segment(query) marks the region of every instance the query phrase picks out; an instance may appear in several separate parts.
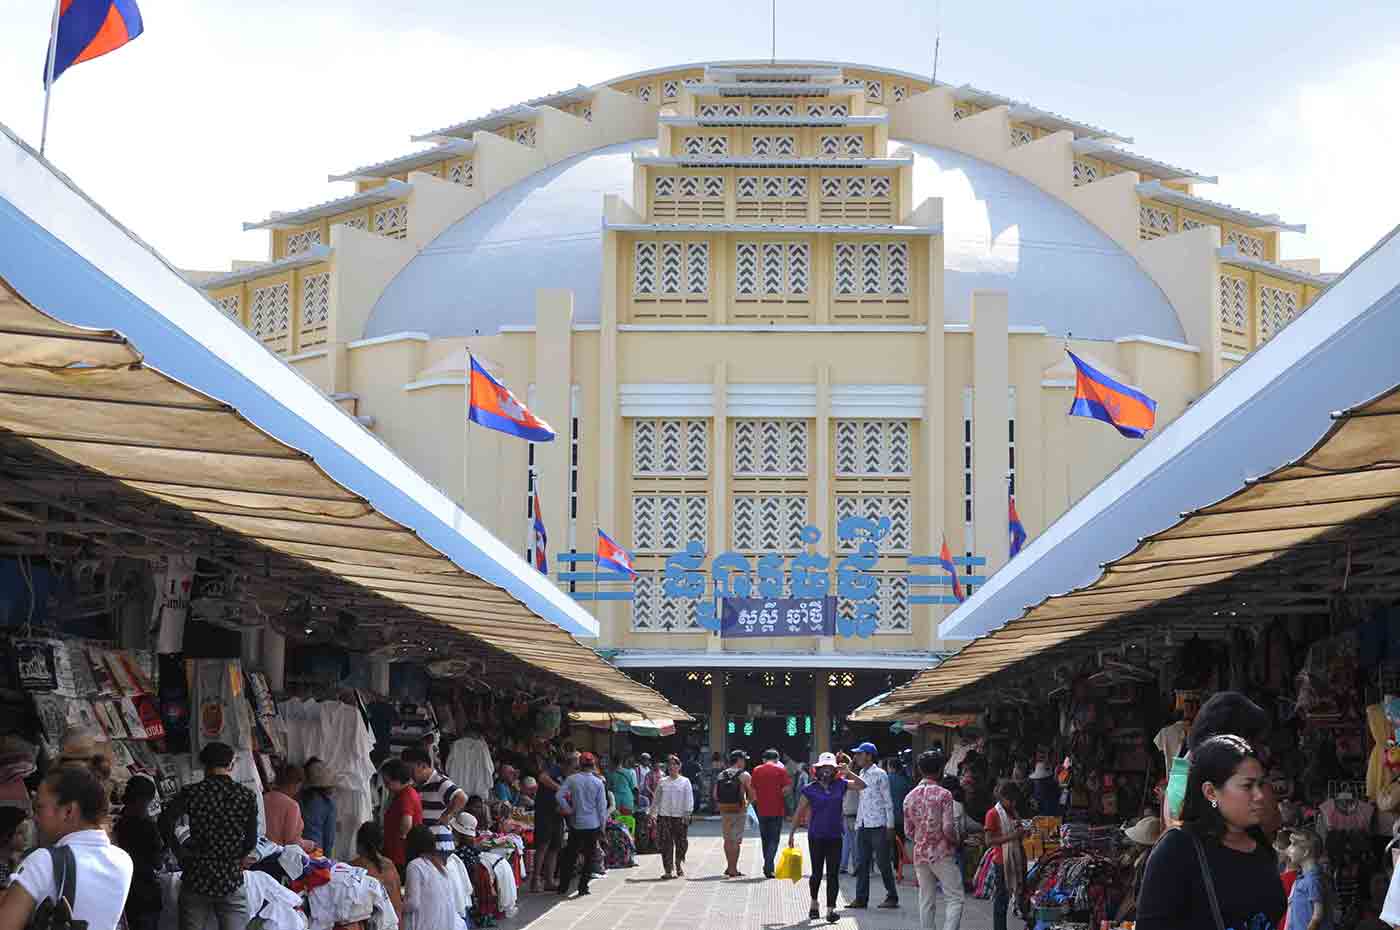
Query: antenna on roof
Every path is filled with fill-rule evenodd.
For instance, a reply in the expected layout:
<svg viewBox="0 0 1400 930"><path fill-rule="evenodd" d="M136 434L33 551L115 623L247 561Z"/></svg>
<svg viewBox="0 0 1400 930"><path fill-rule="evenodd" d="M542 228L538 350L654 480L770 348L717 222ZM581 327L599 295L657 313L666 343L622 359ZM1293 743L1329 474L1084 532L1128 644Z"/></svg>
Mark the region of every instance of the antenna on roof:
<svg viewBox="0 0 1400 930"><path fill-rule="evenodd" d="M935 46L933 60L933 66L930 84L931 88L937 86L937 71L940 47L941 43L941 0L936 3L936 29Z"/></svg>
<svg viewBox="0 0 1400 930"><path fill-rule="evenodd" d="M770 65L776 65L776 0L772 0L771 5L771 36L770 59Z"/></svg>

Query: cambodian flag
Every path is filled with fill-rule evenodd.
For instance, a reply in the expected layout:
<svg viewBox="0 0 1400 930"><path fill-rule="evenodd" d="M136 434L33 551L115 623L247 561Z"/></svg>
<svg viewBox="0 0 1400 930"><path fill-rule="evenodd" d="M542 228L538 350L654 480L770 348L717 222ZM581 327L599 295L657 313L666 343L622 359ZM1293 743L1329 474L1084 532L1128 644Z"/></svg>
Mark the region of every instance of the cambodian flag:
<svg viewBox="0 0 1400 930"><path fill-rule="evenodd" d="M1156 402L1145 394L1118 382L1091 366L1067 350L1076 368L1076 393L1069 415L1094 418L1112 424L1123 436L1141 439L1155 424Z"/></svg>
<svg viewBox="0 0 1400 930"><path fill-rule="evenodd" d="M1027 534L1018 514L1013 496L1009 496L1009 530L1010 538L1009 557L1014 558L1022 548L1027 538Z"/></svg>
<svg viewBox="0 0 1400 930"><path fill-rule="evenodd" d="M548 424L533 415L523 404L519 403L511 392L481 367L473 356L471 360L469 406L468 419L480 425L528 440L538 442L552 441L556 434Z"/></svg>
<svg viewBox="0 0 1400 930"><path fill-rule="evenodd" d="M50 62L46 61L44 81L46 88L72 65L93 59L119 48L141 34L143 30L142 18L135 0L59 0L56 38L53 42L52 78L49 73Z"/></svg>
<svg viewBox="0 0 1400 930"><path fill-rule="evenodd" d="M596 556L596 569L609 569L627 574L635 579L637 573L633 567L631 554L627 550L616 543L602 530L598 529L597 533Z"/></svg>
<svg viewBox="0 0 1400 930"><path fill-rule="evenodd" d="M938 564L950 574L952 583L954 597L960 603L965 600L965 596L945 537L942 541Z"/></svg>
<svg viewBox="0 0 1400 930"><path fill-rule="evenodd" d="M543 523L539 496L537 489L533 495L533 560L536 568L543 574L548 575L547 545L547 534Z"/></svg>

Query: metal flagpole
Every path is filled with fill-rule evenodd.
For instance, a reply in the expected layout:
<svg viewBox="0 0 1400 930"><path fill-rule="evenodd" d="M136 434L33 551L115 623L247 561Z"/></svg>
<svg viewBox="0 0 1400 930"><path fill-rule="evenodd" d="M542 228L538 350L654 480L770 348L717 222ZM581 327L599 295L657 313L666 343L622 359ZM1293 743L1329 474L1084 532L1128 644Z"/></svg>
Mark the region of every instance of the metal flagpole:
<svg viewBox="0 0 1400 930"><path fill-rule="evenodd" d="M936 33L932 75L931 76L931 87L937 86L937 79L936 79L941 39L941 0L938 0L936 7Z"/></svg>
<svg viewBox="0 0 1400 930"><path fill-rule="evenodd" d="M770 64L776 64L776 0L772 0L771 7L771 36L770 59Z"/></svg>
<svg viewBox="0 0 1400 930"><path fill-rule="evenodd" d="M51 35L46 66L45 81L45 96L41 134L40 154L42 158L45 153L51 93L56 62L56 52L62 0L55 0L51 24Z"/></svg>

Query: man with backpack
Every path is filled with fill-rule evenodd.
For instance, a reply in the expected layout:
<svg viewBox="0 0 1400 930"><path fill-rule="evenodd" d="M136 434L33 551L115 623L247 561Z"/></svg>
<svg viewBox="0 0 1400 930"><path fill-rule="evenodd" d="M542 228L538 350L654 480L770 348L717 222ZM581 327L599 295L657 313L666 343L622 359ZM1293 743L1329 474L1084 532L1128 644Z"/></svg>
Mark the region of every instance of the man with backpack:
<svg viewBox="0 0 1400 930"><path fill-rule="evenodd" d="M714 789L714 799L721 815L723 842L727 865L724 875L728 877L738 877L742 875L737 866L746 825L748 805L754 800L755 795L750 774L745 771L749 755L742 750L736 749L729 753L730 765L718 773Z"/></svg>
<svg viewBox="0 0 1400 930"><path fill-rule="evenodd" d="M42 781L35 807L35 822L44 841L50 844L31 853L12 876L12 884L0 903L0 930L19 930L36 925L59 930L79 925L90 930L115 930L121 918L133 875L133 862L127 853L110 842L103 828L109 805L106 787L87 766L61 765Z"/></svg>

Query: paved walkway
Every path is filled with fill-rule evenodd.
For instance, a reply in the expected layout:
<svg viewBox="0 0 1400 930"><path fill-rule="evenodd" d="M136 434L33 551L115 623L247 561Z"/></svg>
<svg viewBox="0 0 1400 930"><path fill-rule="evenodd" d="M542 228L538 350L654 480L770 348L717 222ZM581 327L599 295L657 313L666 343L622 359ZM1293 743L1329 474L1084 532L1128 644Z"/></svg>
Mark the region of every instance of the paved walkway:
<svg viewBox="0 0 1400 930"><path fill-rule="evenodd" d="M686 878L662 882L659 854L641 855L635 868L610 870L606 877L592 882L589 896L564 899L552 894L523 895L517 916L503 925L511 930L779 930L833 927L837 930L918 930L917 886L900 885L900 910L878 910L872 906L884 897L877 869L872 869L871 910L845 910L843 905L854 897L854 878L843 875L838 908L841 918L835 925L807 919L809 900L807 884L763 879L761 848L756 834L745 838L739 866L744 878L722 879L724 860L718 822L697 821L691 828ZM967 930L991 930L990 904L968 897L961 926ZM798 844L807 856L805 835L799 831ZM939 901L938 926L942 927L943 903ZM912 883L912 876L906 868L906 880Z"/></svg>

